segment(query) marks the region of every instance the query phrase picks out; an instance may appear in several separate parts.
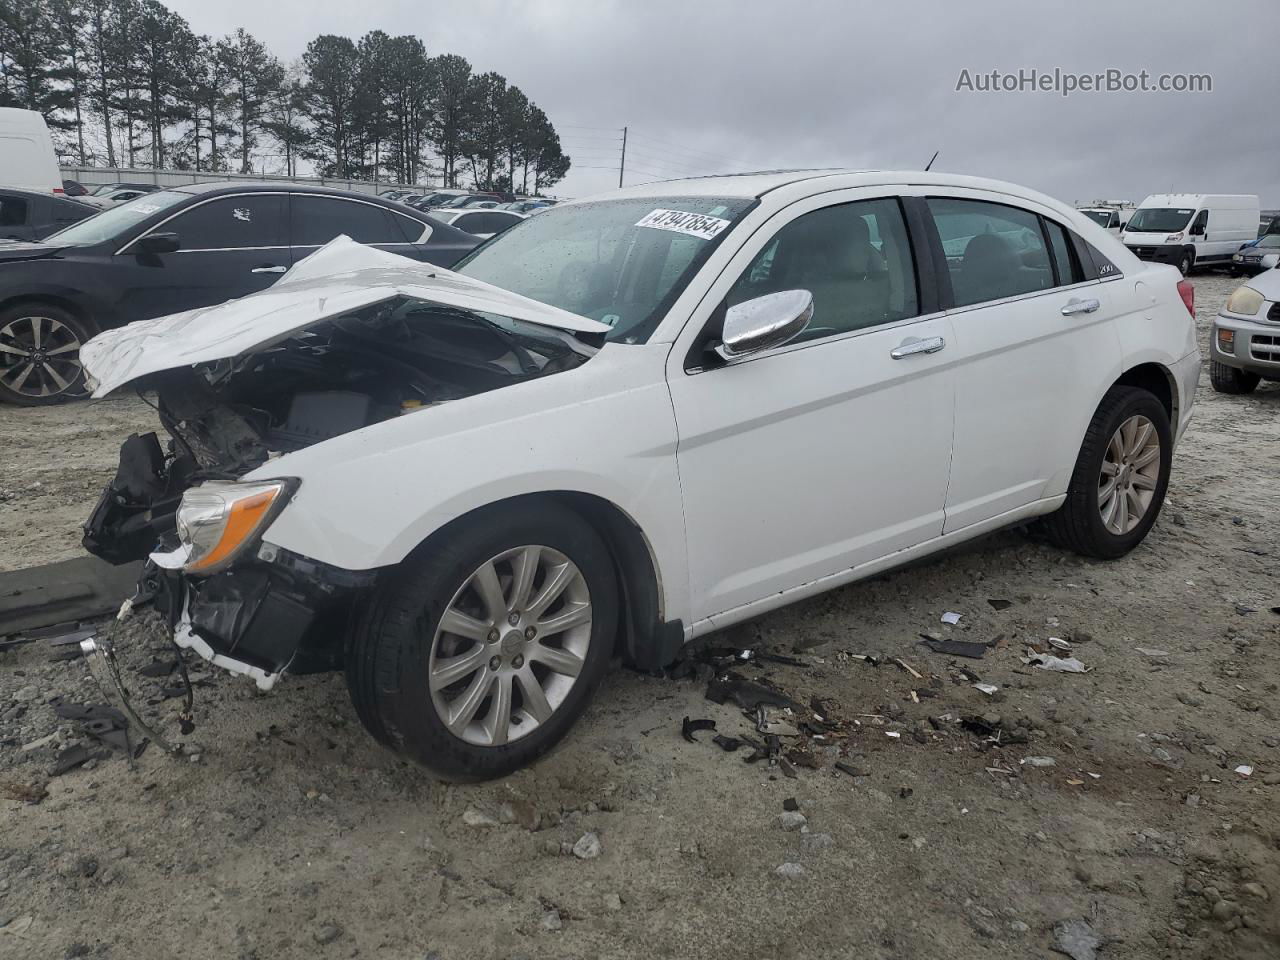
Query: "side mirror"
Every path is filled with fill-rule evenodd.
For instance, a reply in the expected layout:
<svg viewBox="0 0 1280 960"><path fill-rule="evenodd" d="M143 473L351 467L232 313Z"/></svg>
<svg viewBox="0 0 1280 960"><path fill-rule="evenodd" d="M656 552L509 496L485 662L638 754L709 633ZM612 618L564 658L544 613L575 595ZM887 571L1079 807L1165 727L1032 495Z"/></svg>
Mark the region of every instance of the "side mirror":
<svg viewBox="0 0 1280 960"><path fill-rule="evenodd" d="M180 248L180 242L178 234L170 232L149 234L139 239L135 245L140 251L153 254L160 254L177 252Z"/></svg>
<svg viewBox="0 0 1280 960"><path fill-rule="evenodd" d="M1260 265L1265 269L1275 269L1280 266L1280 254L1266 254L1261 258Z"/></svg>
<svg viewBox="0 0 1280 960"><path fill-rule="evenodd" d="M761 296L732 306L726 312L720 345L716 349L717 354L726 361L738 359L750 354L780 346L790 341L807 327L813 316L813 298L808 290L787 290Z"/></svg>
<svg viewBox="0 0 1280 960"><path fill-rule="evenodd" d="M1122 232L1126 231L1127 224L1126 222L1121 222L1119 225L1119 231Z"/></svg>
<svg viewBox="0 0 1280 960"><path fill-rule="evenodd" d="M1191 227L1190 234L1193 236L1201 236L1205 235L1206 229L1204 224L1196 224Z"/></svg>

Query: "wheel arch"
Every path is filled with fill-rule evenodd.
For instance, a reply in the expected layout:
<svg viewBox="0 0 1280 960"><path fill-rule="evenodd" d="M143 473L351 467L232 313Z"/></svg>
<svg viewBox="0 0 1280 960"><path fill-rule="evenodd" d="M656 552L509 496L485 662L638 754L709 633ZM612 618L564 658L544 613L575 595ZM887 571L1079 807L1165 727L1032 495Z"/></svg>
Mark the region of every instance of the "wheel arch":
<svg viewBox="0 0 1280 960"><path fill-rule="evenodd" d="M512 496L476 507L454 518L430 534L409 553L410 557L427 551L482 515L495 511L518 509L537 510L540 503L553 502L568 508L585 520L604 540L613 560L620 593L617 652L629 664L644 670L659 670L673 661L684 640L684 625L680 620L668 621L661 569L651 542L638 523L617 504L599 495L569 490L549 490Z"/></svg>
<svg viewBox="0 0 1280 960"><path fill-rule="evenodd" d="M1106 389L1116 386L1132 386L1147 390L1158 398L1167 412L1171 425L1176 429L1180 414L1180 400L1174 375L1168 367L1155 361L1147 361L1129 368Z"/></svg>
<svg viewBox="0 0 1280 960"><path fill-rule="evenodd" d="M91 311L84 304L64 295L37 289L30 292L14 293L0 298L0 312L22 304L33 303L58 307L72 314L79 320L87 325L90 333L100 332L100 328L91 315Z"/></svg>

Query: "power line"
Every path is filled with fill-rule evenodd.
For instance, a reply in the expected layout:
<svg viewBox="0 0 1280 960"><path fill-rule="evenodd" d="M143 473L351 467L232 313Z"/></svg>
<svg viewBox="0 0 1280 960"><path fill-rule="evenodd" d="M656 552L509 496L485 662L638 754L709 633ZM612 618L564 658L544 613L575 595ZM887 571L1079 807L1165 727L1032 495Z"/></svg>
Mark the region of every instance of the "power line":
<svg viewBox="0 0 1280 960"><path fill-rule="evenodd" d="M649 141L657 148L703 157L718 162L733 163L740 162L739 160L694 149L672 143L668 141L664 141L646 134L640 134L638 138Z"/></svg>

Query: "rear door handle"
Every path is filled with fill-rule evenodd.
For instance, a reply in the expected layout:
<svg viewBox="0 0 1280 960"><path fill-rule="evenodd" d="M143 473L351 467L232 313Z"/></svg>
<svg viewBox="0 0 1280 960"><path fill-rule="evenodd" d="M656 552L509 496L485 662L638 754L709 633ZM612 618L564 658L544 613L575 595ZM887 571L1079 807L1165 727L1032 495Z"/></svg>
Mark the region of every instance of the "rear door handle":
<svg viewBox="0 0 1280 960"><path fill-rule="evenodd" d="M1072 298L1069 302L1060 309L1063 316L1071 316L1081 314L1093 313L1100 308L1100 301L1097 299L1086 299Z"/></svg>
<svg viewBox="0 0 1280 960"><path fill-rule="evenodd" d="M266 265L257 267L251 269L251 273L258 274L282 274L286 272L287 267L280 265Z"/></svg>
<svg viewBox="0 0 1280 960"><path fill-rule="evenodd" d="M940 336L928 338L908 338L890 352L890 357L896 360L919 354L931 354L941 351L946 345L945 339Z"/></svg>

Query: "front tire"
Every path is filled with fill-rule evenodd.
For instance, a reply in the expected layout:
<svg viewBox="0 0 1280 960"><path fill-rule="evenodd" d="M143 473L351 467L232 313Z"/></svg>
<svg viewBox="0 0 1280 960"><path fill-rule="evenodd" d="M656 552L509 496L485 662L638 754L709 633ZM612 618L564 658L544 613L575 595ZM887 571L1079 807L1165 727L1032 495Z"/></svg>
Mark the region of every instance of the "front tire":
<svg viewBox="0 0 1280 960"><path fill-rule="evenodd" d="M1044 530L1054 544L1097 559L1115 559L1129 552L1144 539L1159 514L1167 488L1172 452L1172 433L1167 412L1159 399L1145 389L1114 385L1105 395L1088 427L1063 505L1043 521Z"/></svg>
<svg viewBox="0 0 1280 960"><path fill-rule="evenodd" d="M1258 374L1248 372L1214 360L1210 361L1210 376L1211 384L1215 392L1234 395L1248 394L1254 391L1260 382L1261 378Z"/></svg>
<svg viewBox="0 0 1280 960"><path fill-rule="evenodd" d="M63 308L40 302L28 302L14 305L0 312L0 399L21 406L49 405L83 397L86 391L84 372L79 360L79 349L95 332L92 325Z"/></svg>
<svg viewBox="0 0 1280 960"><path fill-rule="evenodd" d="M1194 265L1194 255L1189 251L1184 251L1179 261L1178 267L1180 272L1184 277L1189 275Z"/></svg>
<svg viewBox="0 0 1280 960"><path fill-rule="evenodd" d="M408 558L376 591L348 642L346 664L347 685L362 722L376 739L448 780L484 780L506 775L534 761L561 740L586 706L608 667L618 622L616 569L606 544L579 515L556 503L494 507Z"/></svg>

